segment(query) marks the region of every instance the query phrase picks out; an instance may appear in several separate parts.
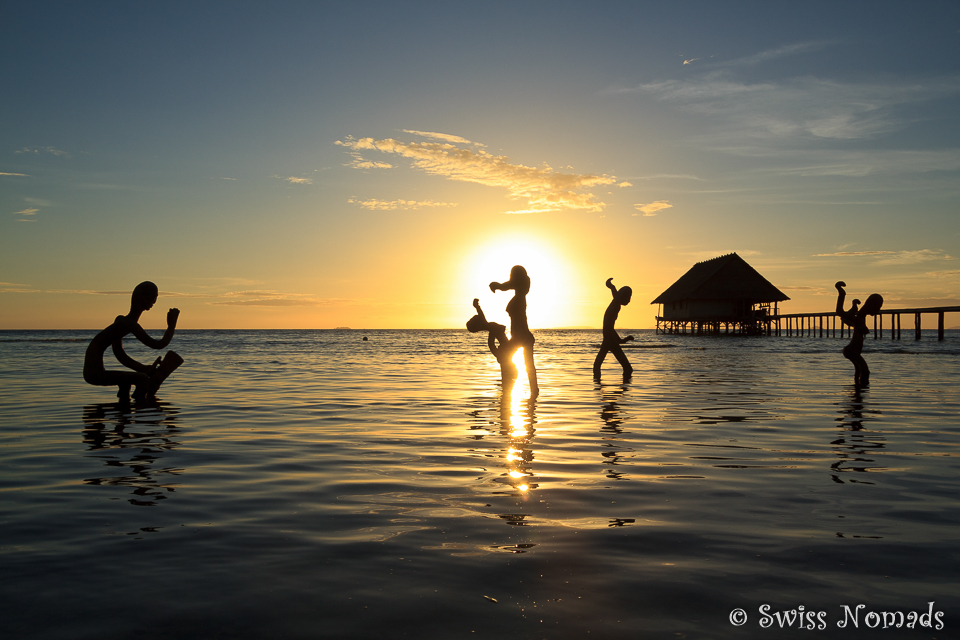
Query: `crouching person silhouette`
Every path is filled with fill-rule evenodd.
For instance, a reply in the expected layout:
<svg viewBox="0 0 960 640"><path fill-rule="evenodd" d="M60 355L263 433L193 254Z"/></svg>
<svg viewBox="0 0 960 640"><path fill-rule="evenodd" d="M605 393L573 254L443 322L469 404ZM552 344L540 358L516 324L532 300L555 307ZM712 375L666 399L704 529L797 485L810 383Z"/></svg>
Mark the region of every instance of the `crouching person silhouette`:
<svg viewBox="0 0 960 640"><path fill-rule="evenodd" d="M488 347L499 363L501 368L502 382L506 384L515 380L519 374L512 360L517 348L513 346L507 338L505 325L487 321L477 299L473 299L473 305L477 312L467 323L467 329L472 333L483 331L488 331Z"/></svg>
<svg viewBox="0 0 960 640"><path fill-rule="evenodd" d="M611 290L613 298L605 311L603 321L603 335L600 350L595 360L593 369L595 378L599 378L601 374L601 366L608 352L612 352L623 368L623 374L625 378L632 374L633 369L620 345L633 340L633 335L622 339L615 329L615 324L622 306L628 305L632 297L632 289L626 285L618 290L612 283L612 278L608 278L605 285Z"/></svg>
<svg viewBox="0 0 960 640"><path fill-rule="evenodd" d="M842 349L842 354L854 364L855 370L854 383L857 388L866 387L869 383L870 370L862 356L864 338L869 332L865 319L867 315L877 315L882 307L883 299L881 295L876 293L870 295L856 314L850 343Z"/></svg>
<svg viewBox="0 0 960 640"><path fill-rule="evenodd" d="M158 388L170 373L183 363L182 357L170 350L165 357L160 357L151 365L145 365L131 358L123 349L122 340L127 334L132 334L145 345L155 349L161 349L167 346L173 338L180 310L171 307L166 317L168 326L160 341L150 337L139 324L140 315L154 306L158 297L158 288L154 283L146 281L137 285L132 294L130 312L126 315L117 316L113 323L95 336L86 350L83 373L84 380L92 385L107 386L117 385L119 389L117 396L122 401L129 400L130 387L135 386L134 399L138 401L154 397ZM133 371L108 371L104 368L103 355L110 346L119 362Z"/></svg>

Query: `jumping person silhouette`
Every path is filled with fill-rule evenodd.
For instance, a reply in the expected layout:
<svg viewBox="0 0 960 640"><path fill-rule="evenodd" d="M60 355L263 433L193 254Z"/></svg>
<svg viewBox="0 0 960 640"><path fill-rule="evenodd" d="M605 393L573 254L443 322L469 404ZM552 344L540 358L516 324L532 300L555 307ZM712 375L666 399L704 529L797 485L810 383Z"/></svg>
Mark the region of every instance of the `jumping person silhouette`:
<svg viewBox="0 0 960 640"><path fill-rule="evenodd" d="M506 336L506 327L500 324L487 321L479 303L479 299L473 299L473 305L477 312L467 323L468 330L472 333L483 331L488 331L488 347L500 364L503 384L506 384L516 379L518 375L516 367L512 362L512 358L517 348L513 346Z"/></svg>
<svg viewBox="0 0 960 640"><path fill-rule="evenodd" d="M153 396L164 379L184 361L172 350L163 358L158 357L153 365L145 365L132 358L123 350L122 338L131 333L144 344L155 349L161 349L167 346L173 338L180 310L172 307L167 314L167 328L161 340L152 339L139 324L140 315L154 306L158 297L158 288L154 283L146 281L139 284L132 293L130 311L126 316L117 316L113 323L95 336L86 350L83 372L84 380L92 385L107 386L117 385L119 389L117 396L122 401L128 400L130 387L135 386L134 399L139 401ZM112 347L113 351L119 362L134 371L108 371L104 369L103 356L108 347Z"/></svg>
<svg viewBox="0 0 960 640"><path fill-rule="evenodd" d="M870 295L857 313L854 320L851 339L848 345L844 347L842 351L843 355L853 363L855 368L854 384L857 388L866 387L869 383L870 370L862 356L864 338L869 332L865 319L867 315L877 315L880 311L883 301L882 295L874 293Z"/></svg>
<svg viewBox="0 0 960 640"><path fill-rule="evenodd" d="M620 345L634 339L632 335L621 339L615 328L615 324L622 306L628 305L632 297L632 289L626 285L618 290L612 283L612 278L608 278L605 285L610 289L613 297L604 314L603 321L603 335L600 350L593 365L594 377L599 378L601 374L601 366L608 352L612 352L623 368L623 374L625 378L632 374L633 369L629 362Z"/></svg>
<svg viewBox="0 0 960 640"><path fill-rule="evenodd" d="M525 364L532 399L537 397L539 393L533 350L535 339L529 328L526 313L526 297L530 288L530 279L524 267L517 265L511 269L510 279L503 283L491 282L489 286L492 292L514 290L515 294L508 304L506 310L511 319L510 336L510 343L513 349L523 348Z"/></svg>

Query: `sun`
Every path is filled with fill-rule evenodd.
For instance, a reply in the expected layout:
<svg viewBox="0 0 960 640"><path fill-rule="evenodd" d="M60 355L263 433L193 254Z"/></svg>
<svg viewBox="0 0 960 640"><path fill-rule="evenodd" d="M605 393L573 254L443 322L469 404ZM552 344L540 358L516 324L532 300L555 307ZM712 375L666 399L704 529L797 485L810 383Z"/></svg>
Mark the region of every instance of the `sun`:
<svg viewBox="0 0 960 640"><path fill-rule="evenodd" d="M509 326L509 318L504 310L513 292L492 293L489 288L490 281L503 282L509 279L511 268L515 265L522 265L530 276L531 286L527 299L527 313L531 329L558 327L568 325L569 293L571 281L571 271L567 261L560 257L557 251L540 239L528 237L513 237L492 240L466 255L462 264L462 288L470 298L479 298L488 320Z"/></svg>

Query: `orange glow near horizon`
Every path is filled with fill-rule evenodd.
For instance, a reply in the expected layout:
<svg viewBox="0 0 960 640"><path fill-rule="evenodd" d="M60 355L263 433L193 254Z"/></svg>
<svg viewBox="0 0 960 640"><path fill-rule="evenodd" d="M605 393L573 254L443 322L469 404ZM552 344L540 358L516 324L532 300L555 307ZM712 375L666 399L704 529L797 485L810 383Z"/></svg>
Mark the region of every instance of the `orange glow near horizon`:
<svg viewBox="0 0 960 640"><path fill-rule="evenodd" d="M528 321L531 329L563 326L570 323L567 313L565 292L570 290L571 272L569 262L560 256L556 249L539 238L529 237L494 238L466 255L461 266L461 287L466 292L465 297L479 297L488 320L508 325L509 321L502 312L513 293L508 292L490 293L489 282L503 282L509 279L511 268L516 265L524 266L531 280L531 287L528 296ZM523 370L522 355L518 367Z"/></svg>

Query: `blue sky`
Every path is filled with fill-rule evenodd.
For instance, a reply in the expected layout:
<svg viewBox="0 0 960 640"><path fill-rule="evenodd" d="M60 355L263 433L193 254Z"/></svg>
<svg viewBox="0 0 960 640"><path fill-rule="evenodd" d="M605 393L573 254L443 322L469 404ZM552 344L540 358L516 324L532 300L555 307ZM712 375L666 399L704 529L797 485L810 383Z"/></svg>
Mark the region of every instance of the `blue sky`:
<svg viewBox="0 0 960 640"><path fill-rule="evenodd" d="M883 292L888 307L960 304L960 140L960 5L954 2L662 3L84 3L6 2L0 10L0 45L4 54L0 177L0 328L94 328L123 310L126 294L142 279L156 280L164 297L158 306L180 306L185 327L457 327L470 315L473 296L497 310L505 303L482 289L518 262L532 270L531 319L535 326L598 326L606 303L605 278L634 287L636 301L621 314L621 326L651 327L655 308L647 304L697 261L735 250L792 298L785 311L829 310L836 279L846 280L852 295Z"/></svg>

